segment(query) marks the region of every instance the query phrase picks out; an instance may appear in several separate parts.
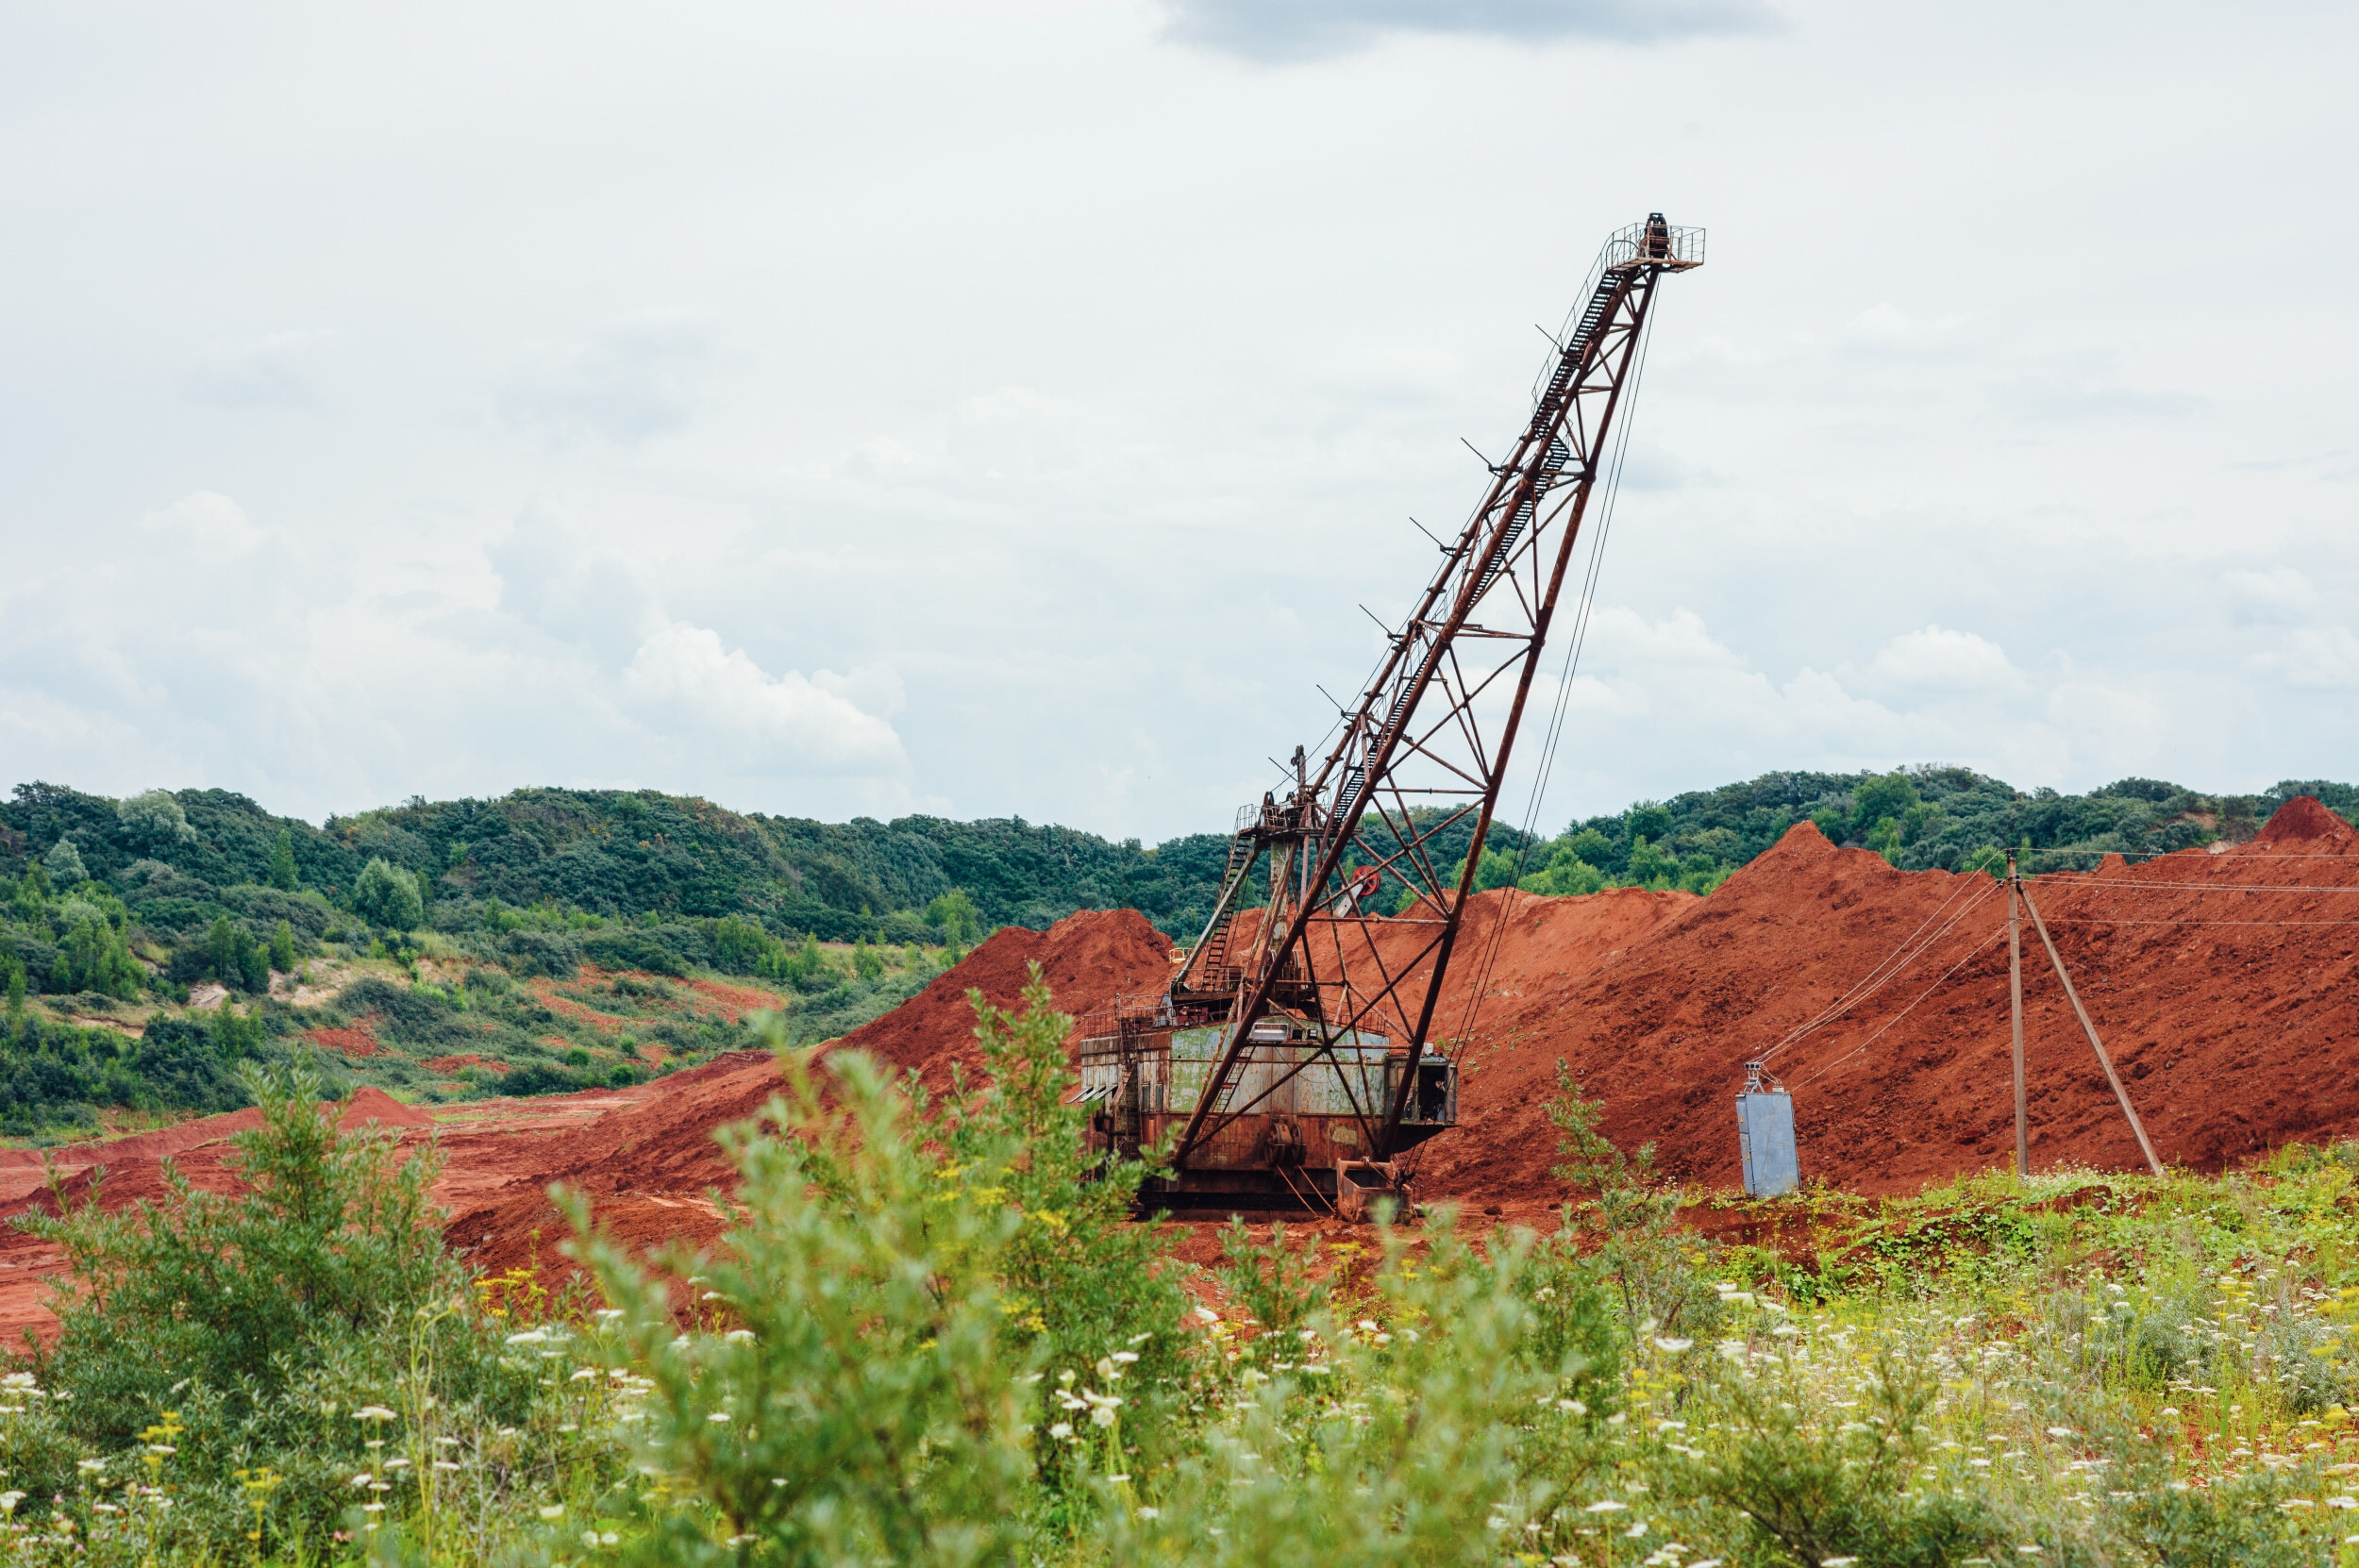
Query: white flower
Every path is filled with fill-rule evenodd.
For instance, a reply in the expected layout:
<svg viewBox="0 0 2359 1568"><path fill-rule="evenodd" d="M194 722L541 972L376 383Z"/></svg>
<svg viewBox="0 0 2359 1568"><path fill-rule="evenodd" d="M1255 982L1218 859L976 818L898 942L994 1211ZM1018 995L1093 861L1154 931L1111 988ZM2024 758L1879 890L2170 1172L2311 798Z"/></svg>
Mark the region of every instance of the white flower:
<svg viewBox="0 0 2359 1568"><path fill-rule="evenodd" d="M1092 1410L1091 1419L1094 1425L1102 1428L1111 1428L1116 1422L1116 1411L1112 1406L1098 1406Z"/></svg>
<svg viewBox="0 0 2359 1568"><path fill-rule="evenodd" d="M728 1331L724 1337L728 1342L736 1343L749 1342L757 1338L753 1330L743 1328Z"/></svg>
<svg viewBox="0 0 2359 1568"><path fill-rule="evenodd" d="M1658 1337L1653 1342L1658 1349L1667 1354L1676 1354L1683 1352L1691 1348L1693 1343L1692 1340Z"/></svg>
<svg viewBox="0 0 2359 1568"><path fill-rule="evenodd" d="M1598 1514L1625 1510L1629 1505L1611 1499L1604 1499L1587 1506L1584 1511Z"/></svg>
<svg viewBox="0 0 2359 1568"><path fill-rule="evenodd" d="M2331 1509L2347 1510L2359 1509L2359 1499L2349 1495L2338 1495L2325 1499L2325 1506Z"/></svg>
<svg viewBox="0 0 2359 1568"><path fill-rule="evenodd" d="M1136 1353L1126 1350L1114 1353L1111 1359L1113 1362L1126 1365L1134 1363L1140 1359Z"/></svg>
<svg viewBox="0 0 2359 1568"><path fill-rule="evenodd" d="M2051 1426L2046 1429L2047 1433L2049 1437L2058 1439L2068 1438L2076 1435L2072 1429L2060 1426Z"/></svg>
<svg viewBox="0 0 2359 1568"><path fill-rule="evenodd" d="M1820 1560L1820 1568L1849 1568L1860 1560L1856 1556L1838 1556Z"/></svg>
<svg viewBox="0 0 2359 1568"><path fill-rule="evenodd" d="M540 1517L544 1520L556 1520L561 1518L565 1510L561 1504L542 1506L538 1510Z"/></svg>
<svg viewBox="0 0 2359 1568"><path fill-rule="evenodd" d="M1136 1510L1139 1518L1149 1520L1160 1519L1160 1510L1152 1507L1142 1507Z"/></svg>
<svg viewBox="0 0 2359 1568"><path fill-rule="evenodd" d="M728 1411L715 1411L709 1414L707 1418L709 1423L725 1424L729 1422L731 1418Z"/></svg>
<svg viewBox="0 0 2359 1568"><path fill-rule="evenodd" d="M83 1459L77 1462L77 1468L86 1473L103 1473L106 1468L106 1460L98 1459Z"/></svg>
<svg viewBox="0 0 2359 1568"><path fill-rule="evenodd" d="M1070 1422L1058 1422L1048 1428L1049 1435L1053 1438L1061 1440L1069 1439L1073 1436L1074 1429Z"/></svg>
<svg viewBox="0 0 2359 1568"><path fill-rule="evenodd" d="M28 1494L23 1491L11 1490L0 1493L0 1516L12 1515L16 1507Z"/></svg>
<svg viewBox="0 0 2359 1568"><path fill-rule="evenodd" d="M363 1472L353 1476L350 1485L357 1487L364 1487L372 1483L375 1479L374 1474L367 1472Z"/></svg>
<svg viewBox="0 0 2359 1568"><path fill-rule="evenodd" d="M367 1405L353 1411L353 1415L356 1420L361 1420L384 1422L397 1419L396 1412L380 1405Z"/></svg>

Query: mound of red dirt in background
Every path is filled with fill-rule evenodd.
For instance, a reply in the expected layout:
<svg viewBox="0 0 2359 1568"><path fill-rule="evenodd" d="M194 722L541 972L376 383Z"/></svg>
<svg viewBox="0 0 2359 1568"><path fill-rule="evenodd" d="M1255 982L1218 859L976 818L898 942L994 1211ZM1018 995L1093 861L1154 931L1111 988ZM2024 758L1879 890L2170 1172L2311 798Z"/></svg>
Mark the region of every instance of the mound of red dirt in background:
<svg viewBox="0 0 2359 1568"><path fill-rule="evenodd" d="M1059 1010L1079 1017L1110 1007L1118 995L1160 993L1171 976L1173 944L1134 909L1077 912L1042 932L1004 927L901 1007L844 1037L838 1046L863 1049L897 1070L917 1068L932 1085L955 1061L972 1070L979 1059L968 991L979 989L995 1007L1016 1009L1031 965L1039 962Z"/></svg>
<svg viewBox="0 0 2359 1568"><path fill-rule="evenodd" d="M2011 1161L2013 1127L2003 897L1988 876L1898 872L1869 851L1836 849L1804 823L1694 909L1576 985L1498 996L1475 1028L1457 1130L1434 1140L1421 1159L1429 1191L1481 1199L1551 1199L1552 1134L1543 1111L1560 1056L1605 1107L1604 1132L1626 1148L1652 1140L1666 1169L1692 1182L1729 1188L1739 1182L1732 1101L1744 1066L1864 982L1915 933L1931 939L1922 956L1840 1017L1775 1052L1769 1065L1792 1091L1804 1175L1870 1193L1912 1190L1929 1179ZM2286 1143L2359 1134L2359 993L2352 984L2359 902L2359 834L2306 797L2287 804L2254 842L2218 854L2194 849L2130 866L2115 856L2092 873L2033 877L2032 893L2164 1159L2214 1171ZM2138 1149L2028 921L2023 940L2033 1163L2136 1169Z"/></svg>

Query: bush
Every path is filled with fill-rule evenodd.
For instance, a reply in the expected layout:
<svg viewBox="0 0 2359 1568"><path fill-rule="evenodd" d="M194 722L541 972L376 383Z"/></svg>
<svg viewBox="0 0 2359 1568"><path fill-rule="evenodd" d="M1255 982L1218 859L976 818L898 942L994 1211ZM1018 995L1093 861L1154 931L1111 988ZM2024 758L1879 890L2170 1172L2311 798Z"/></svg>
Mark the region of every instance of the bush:
<svg viewBox="0 0 2359 1568"><path fill-rule="evenodd" d="M315 1074L300 1066L276 1070L248 1065L239 1081L263 1113L261 1126L237 1136L234 1168L247 1190L235 1196L199 1192L168 1164L165 1200L108 1213L91 1197L75 1206L53 1187L59 1212L27 1214L21 1227L61 1249L79 1290L59 1303L60 1337L36 1362L43 1383L72 1388L71 1429L89 1442L120 1447L156 1418L178 1382L219 1392L233 1420L258 1416L298 1372L340 1349L381 1345L388 1324L402 1324L429 1299L460 1292L464 1276L445 1253L426 1197L442 1161L431 1149L401 1159L392 1133L339 1131Z"/></svg>
<svg viewBox="0 0 2359 1568"><path fill-rule="evenodd" d="M745 1176L738 1219L717 1261L667 1257L677 1273L696 1275L728 1314L730 1331L679 1335L666 1291L618 1245L594 1237L586 1204L573 1200L579 1244L609 1297L625 1312L635 1356L655 1385L640 1446L643 1462L723 1527L708 1532L694 1511L669 1510L639 1546L635 1560L667 1564L740 1563L743 1544L787 1563L1014 1564L1021 1538L1029 1464L1023 1440L1037 1400L1024 1385L1031 1361L1006 1354L1000 1331L1005 1302L994 1271L1025 1222L1014 1209L987 1200L939 1202L945 1177L907 1121L908 1107L866 1058L851 1052L829 1059L830 1092L825 1098L801 1058L786 1058L789 1092L767 1108L761 1124L731 1128L723 1140Z"/></svg>
<svg viewBox="0 0 2359 1568"><path fill-rule="evenodd" d="M355 882L350 898L354 912L374 927L404 933L416 929L424 921L424 898L419 879L379 857L370 860Z"/></svg>

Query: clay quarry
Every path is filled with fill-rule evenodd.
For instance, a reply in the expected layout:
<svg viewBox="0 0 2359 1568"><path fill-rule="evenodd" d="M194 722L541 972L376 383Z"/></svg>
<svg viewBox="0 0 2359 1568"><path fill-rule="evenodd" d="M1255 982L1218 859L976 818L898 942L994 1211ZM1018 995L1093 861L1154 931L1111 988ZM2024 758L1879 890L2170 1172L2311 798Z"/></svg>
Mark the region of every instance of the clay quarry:
<svg viewBox="0 0 2359 1568"><path fill-rule="evenodd" d="M1707 897L1632 888L1555 899L1510 890L1477 894L1437 1017L1462 1064L1461 1124L1415 1153L1417 1195L1512 1220L1548 1224L1560 1198L1545 1106L1561 1059L1605 1109L1604 1132L1626 1148L1652 1141L1663 1170L1698 1193L1739 1188L1732 1099L1746 1061L1790 1039L1771 1063L1792 1093L1803 1178L1874 1195L2012 1162L2007 951L1998 882L1982 873L1900 872L1868 850L1835 847L1805 822ZM2359 1002L2352 964L2359 833L2308 798L2289 802L2251 841L2033 878L2041 909L2164 1161L2208 1172L2233 1168L2282 1145L2359 1134ZM343 1108L346 1125L376 1121L412 1146L440 1145L448 1237L478 1268L557 1267L564 1227L546 1193L554 1182L586 1191L605 1226L635 1244L711 1241L721 1228L712 1193L729 1178L712 1130L755 1112L778 1081L769 1057L741 1053L627 1089L422 1109L364 1090ZM1003 928L912 1000L827 1048L862 1051L943 1087L953 1063L975 1063L969 989L1010 1006L1037 963L1064 1011L1082 1014L1166 983L1173 946L1133 910L1077 913L1044 931ZM2137 1169L2137 1146L2052 975L2026 962L2025 1002L2032 1165ZM161 1194L167 1159L200 1190L228 1187L229 1138L254 1122L251 1110L47 1153L70 1198L97 1189L109 1209ZM0 1232L0 1335L47 1328L43 1280L59 1259L13 1227ZM42 1154L16 1149L0 1156L0 1215L49 1203ZM1848 997L1849 1009L1813 1031L1796 1033ZM1887 975L1896 950L1917 956Z"/></svg>

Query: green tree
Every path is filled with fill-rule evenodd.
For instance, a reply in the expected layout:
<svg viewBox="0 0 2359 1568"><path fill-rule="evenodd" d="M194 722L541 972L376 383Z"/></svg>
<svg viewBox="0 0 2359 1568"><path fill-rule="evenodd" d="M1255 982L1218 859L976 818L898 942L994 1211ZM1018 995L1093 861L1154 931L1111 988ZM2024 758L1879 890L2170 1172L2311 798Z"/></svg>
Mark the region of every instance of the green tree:
<svg viewBox="0 0 2359 1568"><path fill-rule="evenodd" d="M117 803L117 818L133 842L159 859L165 858L169 850L195 842L197 836L178 800L167 790L154 789Z"/></svg>
<svg viewBox="0 0 2359 1568"><path fill-rule="evenodd" d="M26 991L26 976L23 964L10 957L6 963L6 986L8 1016L12 1020L22 1017Z"/></svg>
<svg viewBox="0 0 2359 1568"><path fill-rule="evenodd" d="M299 879L291 828L282 828L274 843L269 861L268 872L268 884L283 891L293 891L298 887Z"/></svg>
<svg viewBox="0 0 2359 1568"><path fill-rule="evenodd" d="M883 971L883 960L863 935L855 942L852 957L854 971L859 979L872 982L881 977Z"/></svg>
<svg viewBox="0 0 2359 1568"><path fill-rule="evenodd" d="M1920 805L1920 795L1916 784L1903 770L1896 770L1889 774L1865 779L1854 791L1849 826L1851 838L1864 839L1887 817L1895 823L1894 835L1897 843L1899 823L1907 817L1911 809Z"/></svg>
<svg viewBox="0 0 2359 1568"><path fill-rule="evenodd" d="M211 976L226 986L256 994L266 993L269 984L268 951L249 935L243 926L226 915L217 917L207 936L207 968Z"/></svg>
<svg viewBox="0 0 2359 1568"><path fill-rule="evenodd" d="M270 943L270 967L282 973L292 973L295 967L296 956L294 940L290 922L283 918L277 923Z"/></svg>
<svg viewBox="0 0 2359 1568"><path fill-rule="evenodd" d="M380 858L373 858L356 880L351 896L354 912L373 926L396 932L413 931L424 920L424 899L415 877Z"/></svg>
<svg viewBox="0 0 2359 1568"><path fill-rule="evenodd" d="M979 940L982 934L982 920L979 910L968 893L961 889L954 888L930 901L925 912L925 923L940 931L945 942L965 944Z"/></svg>
<svg viewBox="0 0 2359 1568"><path fill-rule="evenodd" d="M89 879L89 874L75 845L68 839L60 838L42 859L42 866L51 884L61 890L69 890L78 886Z"/></svg>

